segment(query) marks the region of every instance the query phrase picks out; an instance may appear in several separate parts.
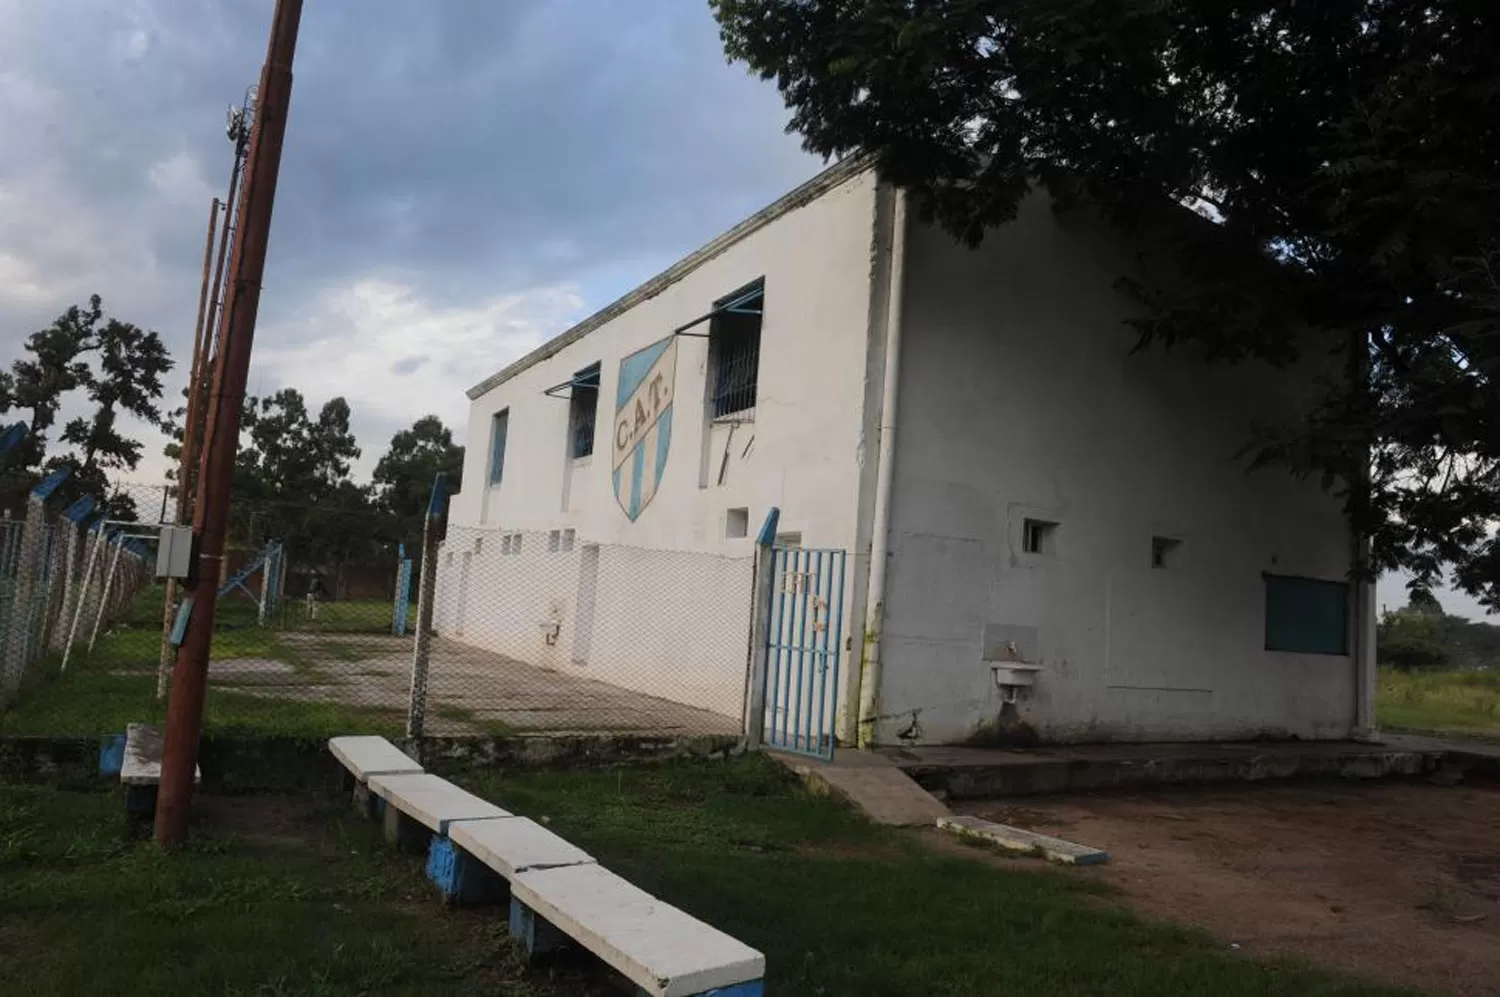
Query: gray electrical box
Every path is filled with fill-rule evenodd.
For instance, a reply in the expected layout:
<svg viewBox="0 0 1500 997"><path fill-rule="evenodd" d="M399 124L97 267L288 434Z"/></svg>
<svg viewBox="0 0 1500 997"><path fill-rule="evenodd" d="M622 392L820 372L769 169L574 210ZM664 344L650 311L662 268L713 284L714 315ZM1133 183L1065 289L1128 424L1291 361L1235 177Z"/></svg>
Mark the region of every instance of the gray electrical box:
<svg viewBox="0 0 1500 997"><path fill-rule="evenodd" d="M191 570L194 538L192 528L185 526L163 526L160 531L157 555L156 576L165 578L184 579L189 577Z"/></svg>

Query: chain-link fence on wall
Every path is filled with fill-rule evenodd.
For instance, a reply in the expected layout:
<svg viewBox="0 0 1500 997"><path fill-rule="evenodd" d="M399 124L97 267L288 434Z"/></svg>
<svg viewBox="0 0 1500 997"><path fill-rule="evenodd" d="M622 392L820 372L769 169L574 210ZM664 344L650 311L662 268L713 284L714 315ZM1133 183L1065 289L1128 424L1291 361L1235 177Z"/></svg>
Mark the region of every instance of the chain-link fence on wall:
<svg viewBox="0 0 1500 997"><path fill-rule="evenodd" d="M668 735L737 734L742 728L749 646L753 558L594 543L570 530L510 531L450 526L437 552L432 600L432 636L419 723L428 734L501 731L610 732Z"/></svg>

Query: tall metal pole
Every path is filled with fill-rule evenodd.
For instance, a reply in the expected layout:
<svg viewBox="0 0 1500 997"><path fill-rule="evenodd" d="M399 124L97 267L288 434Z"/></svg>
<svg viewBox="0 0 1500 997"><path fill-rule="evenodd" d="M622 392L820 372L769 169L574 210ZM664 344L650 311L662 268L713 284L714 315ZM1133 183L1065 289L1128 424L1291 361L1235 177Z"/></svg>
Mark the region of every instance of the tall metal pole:
<svg viewBox="0 0 1500 997"><path fill-rule="evenodd" d="M185 841L198 754L219 572L228 525L233 466L237 448L241 407L247 380L292 84L292 68L303 0L277 0L246 165L244 200L234 236L230 285L225 302L223 339L216 364L194 514L197 553L194 575L186 584L186 598L192 602L184 639L176 659L168 708L154 834L157 843L170 846Z"/></svg>
<svg viewBox="0 0 1500 997"><path fill-rule="evenodd" d="M182 479L183 494L195 494L196 474L200 459L200 447L203 437L200 428L205 421L208 399L210 364L218 356L216 330L221 328L224 318L220 297L223 276L230 249L229 242L237 215L239 186L243 171L246 149L244 141L237 139L233 164L224 206L225 214L203 333L203 368L193 386L197 399L196 418L189 421L183 452L185 475ZM184 515L190 510L185 506Z"/></svg>
<svg viewBox="0 0 1500 997"><path fill-rule="evenodd" d="M217 227L221 203L216 196L212 199L203 260L199 299L185 409L184 428L177 479L176 512L174 522L181 524L184 520L187 507L188 469L190 465L190 445L194 438L199 396L198 386L203 366L206 362L203 348L205 320L213 261L214 239ZM176 592L175 579L167 579L163 602L163 621L158 673L157 699L164 697L171 658L170 634L173 622Z"/></svg>

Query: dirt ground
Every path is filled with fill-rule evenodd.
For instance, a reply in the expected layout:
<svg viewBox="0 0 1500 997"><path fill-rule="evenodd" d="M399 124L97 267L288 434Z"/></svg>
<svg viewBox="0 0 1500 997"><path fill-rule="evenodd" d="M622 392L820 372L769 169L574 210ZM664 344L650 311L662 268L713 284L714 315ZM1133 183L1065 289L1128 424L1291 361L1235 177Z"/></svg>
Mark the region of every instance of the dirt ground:
<svg viewBox="0 0 1500 997"><path fill-rule="evenodd" d="M1500 994L1500 786L1444 788L1425 783L1242 786L1020 801L977 801L962 811L1109 850L1111 862L1077 872L1115 885L1142 915L1203 928L1253 954L1293 954L1376 981L1467 996Z"/></svg>

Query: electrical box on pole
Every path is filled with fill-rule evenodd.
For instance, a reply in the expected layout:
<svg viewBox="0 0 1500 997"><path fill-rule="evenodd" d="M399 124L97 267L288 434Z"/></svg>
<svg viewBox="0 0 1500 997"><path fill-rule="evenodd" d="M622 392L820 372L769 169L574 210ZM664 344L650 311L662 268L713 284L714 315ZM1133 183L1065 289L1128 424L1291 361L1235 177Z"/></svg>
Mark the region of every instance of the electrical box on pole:
<svg viewBox="0 0 1500 997"><path fill-rule="evenodd" d="M160 578L187 579L191 573L194 535L192 528L187 526L163 526L160 531L157 553L156 576Z"/></svg>

